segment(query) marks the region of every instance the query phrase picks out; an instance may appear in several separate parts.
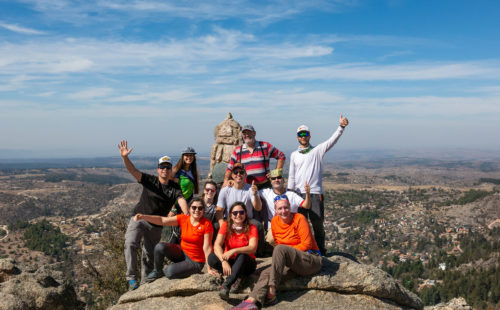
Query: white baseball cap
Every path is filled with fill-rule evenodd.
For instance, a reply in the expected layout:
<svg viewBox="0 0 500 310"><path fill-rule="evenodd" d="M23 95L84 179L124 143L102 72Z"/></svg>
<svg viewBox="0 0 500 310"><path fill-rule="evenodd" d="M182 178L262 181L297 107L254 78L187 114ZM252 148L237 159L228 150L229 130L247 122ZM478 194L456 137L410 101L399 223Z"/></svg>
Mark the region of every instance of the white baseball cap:
<svg viewBox="0 0 500 310"><path fill-rule="evenodd" d="M302 125L298 127L297 132L297 133L305 131L310 132L308 127L306 125Z"/></svg>

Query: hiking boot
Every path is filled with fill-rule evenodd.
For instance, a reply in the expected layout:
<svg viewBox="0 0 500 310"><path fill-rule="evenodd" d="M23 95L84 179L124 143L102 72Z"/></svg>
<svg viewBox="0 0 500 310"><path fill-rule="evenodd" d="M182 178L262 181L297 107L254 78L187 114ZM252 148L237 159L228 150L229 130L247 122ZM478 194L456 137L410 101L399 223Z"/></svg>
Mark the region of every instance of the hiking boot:
<svg viewBox="0 0 500 310"><path fill-rule="evenodd" d="M247 300L244 301L236 306L230 309L241 309L254 310L258 310L258 308L256 304Z"/></svg>
<svg viewBox="0 0 500 310"><path fill-rule="evenodd" d="M147 277L145 281L146 283L150 283L158 279L163 277L164 276L163 272L157 271L159 270L154 269Z"/></svg>
<svg viewBox="0 0 500 310"><path fill-rule="evenodd" d="M239 277L233 284L231 287L230 292L231 293L235 294L240 292L242 289L242 285L244 280L243 277Z"/></svg>
<svg viewBox="0 0 500 310"><path fill-rule="evenodd" d="M129 291L131 291L137 289L139 286L139 282L137 280L133 279L128 281L129 285Z"/></svg>
<svg viewBox="0 0 500 310"><path fill-rule="evenodd" d="M229 289L224 284L220 287L219 292L219 294L220 298L227 301L229 298Z"/></svg>

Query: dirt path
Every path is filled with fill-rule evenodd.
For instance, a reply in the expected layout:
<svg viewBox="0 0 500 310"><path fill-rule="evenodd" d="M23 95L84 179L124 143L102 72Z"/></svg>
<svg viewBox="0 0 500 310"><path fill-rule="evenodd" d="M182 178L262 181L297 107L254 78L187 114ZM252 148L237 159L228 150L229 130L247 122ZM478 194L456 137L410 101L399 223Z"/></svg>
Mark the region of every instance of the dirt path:
<svg viewBox="0 0 500 310"><path fill-rule="evenodd" d="M0 229L4 230L6 233L6 235L1 238L0 239L1 240L5 239L9 234L8 227L7 225L0 225Z"/></svg>

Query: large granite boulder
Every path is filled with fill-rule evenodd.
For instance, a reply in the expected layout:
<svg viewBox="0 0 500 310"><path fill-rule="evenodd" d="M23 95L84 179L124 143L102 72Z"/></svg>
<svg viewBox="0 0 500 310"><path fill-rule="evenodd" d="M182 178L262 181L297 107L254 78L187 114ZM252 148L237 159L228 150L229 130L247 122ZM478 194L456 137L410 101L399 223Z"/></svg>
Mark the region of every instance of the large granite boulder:
<svg viewBox="0 0 500 310"><path fill-rule="evenodd" d="M212 177L212 172L215 165L222 162L227 164L230 160L230 157L235 147L236 147L242 144L242 140L240 134L242 126L238 122L234 120L231 113L228 113L225 120L218 124L214 129L214 135L215 141L212 147L211 152L210 171L208 177L210 180Z"/></svg>
<svg viewBox="0 0 500 310"><path fill-rule="evenodd" d="M79 309L83 308L83 303L77 300L76 293L73 286L63 280L62 272L53 270L44 266L38 269L26 266L17 266L12 259L0 259L0 310L51 309L57 310L70 309Z"/></svg>
<svg viewBox="0 0 500 310"><path fill-rule="evenodd" d="M319 309L422 309L423 305L420 299L413 293L405 289L389 275L376 267L360 264L342 256L324 257L323 267L319 274L313 276L303 277L285 278L278 288L279 292L278 297L280 302L269 309L306 309L310 310ZM163 278L122 295L117 304L111 310L141 309L227 309L237 304L249 294L250 286L241 294L231 294L228 302L221 300L217 294L222 280L207 274L197 274L185 279L171 280ZM259 261L258 272L270 264L270 257ZM246 282L251 285L257 279L257 274Z"/></svg>

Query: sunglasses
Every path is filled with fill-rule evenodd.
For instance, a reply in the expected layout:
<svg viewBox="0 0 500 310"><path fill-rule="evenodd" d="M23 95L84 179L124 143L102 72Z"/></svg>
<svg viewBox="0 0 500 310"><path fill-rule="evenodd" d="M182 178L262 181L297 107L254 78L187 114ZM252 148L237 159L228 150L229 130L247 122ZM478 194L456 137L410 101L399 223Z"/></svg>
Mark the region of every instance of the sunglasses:
<svg viewBox="0 0 500 310"><path fill-rule="evenodd" d="M231 212L233 216L237 216L238 214L240 215L244 215L245 213L245 211L243 210L239 210L241 211L233 211Z"/></svg>
<svg viewBox="0 0 500 310"><path fill-rule="evenodd" d="M273 180L277 180L282 179L282 176L275 176L277 177L272 177L269 179Z"/></svg>
<svg viewBox="0 0 500 310"><path fill-rule="evenodd" d="M280 195L277 195L274 199L274 201L275 203L280 200L284 200L288 201L288 197L284 194Z"/></svg>
<svg viewBox="0 0 500 310"><path fill-rule="evenodd" d="M158 169L162 170L165 169L169 170L172 169L172 166L158 166Z"/></svg>
<svg viewBox="0 0 500 310"><path fill-rule="evenodd" d="M209 188L205 188L204 190L208 192L214 192L217 190Z"/></svg>
<svg viewBox="0 0 500 310"><path fill-rule="evenodd" d="M237 171L232 171L233 174L238 175L245 175L246 172L243 170L235 170Z"/></svg>
<svg viewBox="0 0 500 310"><path fill-rule="evenodd" d="M198 210L199 211L204 211L204 207L202 206L191 206L191 209L194 211Z"/></svg>
<svg viewBox="0 0 500 310"><path fill-rule="evenodd" d="M297 133L297 136L300 137L309 137L310 133L305 131Z"/></svg>

